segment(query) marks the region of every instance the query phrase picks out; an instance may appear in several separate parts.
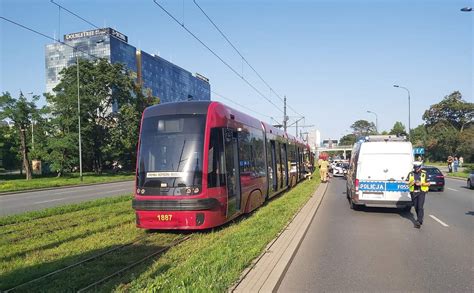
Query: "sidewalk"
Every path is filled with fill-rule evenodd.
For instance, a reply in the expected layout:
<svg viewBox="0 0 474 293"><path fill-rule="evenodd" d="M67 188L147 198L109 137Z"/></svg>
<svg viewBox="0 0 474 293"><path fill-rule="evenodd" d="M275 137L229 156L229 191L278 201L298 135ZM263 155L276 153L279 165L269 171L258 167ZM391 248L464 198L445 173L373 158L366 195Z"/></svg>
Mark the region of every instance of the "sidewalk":
<svg viewBox="0 0 474 293"><path fill-rule="evenodd" d="M321 183L310 199L281 234L267 246L265 250L250 267L244 271L238 283L228 291L230 292L272 292L280 283L288 267L305 235L310 224L320 205L328 186L326 183Z"/></svg>

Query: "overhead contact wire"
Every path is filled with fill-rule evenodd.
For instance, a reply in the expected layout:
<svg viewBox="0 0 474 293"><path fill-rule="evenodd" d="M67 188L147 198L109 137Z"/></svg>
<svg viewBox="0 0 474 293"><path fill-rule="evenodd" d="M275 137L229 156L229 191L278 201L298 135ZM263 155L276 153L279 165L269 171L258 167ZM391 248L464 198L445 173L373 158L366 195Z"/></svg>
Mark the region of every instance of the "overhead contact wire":
<svg viewBox="0 0 474 293"><path fill-rule="evenodd" d="M100 29L100 27L99 27L93 23L84 18L70 10L63 6L53 0L50 0L51 3L57 5L59 8L64 10L78 18L92 26L96 28L96 29ZM113 35L108 32L107 31L107 35L116 39L122 41L122 40Z"/></svg>
<svg viewBox="0 0 474 293"><path fill-rule="evenodd" d="M283 111L275 104L262 93L253 85L242 75L238 73L235 69L224 60L214 51L208 46L198 37L192 32L183 24L167 10L160 4L155 0L152 1L160 8L171 18L179 25L185 30L200 43L217 58L227 67L235 74L239 77L249 86L263 98L266 100L281 112L283 113Z"/></svg>
<svg viewBox="0 0 474 293"><path fill-rule="evenodd" d="M67 44L61 41L51 37L45 34L28 27L19 23L9 19L2 16L0 16L0 18L15 25L39 35L58 43L62 44L75 50L80 52L97 59L102 59L99 57L82 50L78 49L75 47Z"/></svg>
<svg viewBox="0 0 474 293"><path fill-rule="evenodd" d="M82 20L87 23L95 27L96 28L101 28L99 27L87 20L75 13L63 6L57 3L53 0L50 0L50 2L65 10L71 14Z"/></svg>
<svg viewBox="0 0 474 293"><path fill-rule="evenodd" d="M239 103L216 92L212 90L211 91L212 93L218 96L235 104L249 111L267 118L274 119L271 116L264 114L258 112L250 108Z"/></svg>
<svg viewBox="0 0 474 293"><path fill-rule="evenodd" d="M224 33L215 23L210 17L197 2L196 0L193 0L194 3L199 9L206 17L209 21L221 35L237 53L242 59L252 70L260 79L270 90L272 92L283 102L284 101L278 93L274 90L248 61L235 46ZM290 106L288 104L288 108L292 110L295 113L300 116L304 116L300 114Z"/></svg>

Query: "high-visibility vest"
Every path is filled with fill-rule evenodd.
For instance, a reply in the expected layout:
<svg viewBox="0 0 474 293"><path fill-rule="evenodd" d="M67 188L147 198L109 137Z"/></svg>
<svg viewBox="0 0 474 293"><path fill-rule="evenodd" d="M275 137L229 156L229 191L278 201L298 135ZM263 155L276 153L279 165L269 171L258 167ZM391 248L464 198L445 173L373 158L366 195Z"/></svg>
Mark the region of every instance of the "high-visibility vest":
<svg viewBox="0 0 474 293"><path fill-rule="evenodd" d="M426 182L426 172L422 170L420 176L421 181L421 185L420 187L421 191L426 192L429 190L429 186L424 186L424 185ZM410 183L415 181L414 177L414 173L412 172L410 172L409 179L409 183ZM409 187L409 191L412 192L414 191L414 185L412 185Z"/></svg>

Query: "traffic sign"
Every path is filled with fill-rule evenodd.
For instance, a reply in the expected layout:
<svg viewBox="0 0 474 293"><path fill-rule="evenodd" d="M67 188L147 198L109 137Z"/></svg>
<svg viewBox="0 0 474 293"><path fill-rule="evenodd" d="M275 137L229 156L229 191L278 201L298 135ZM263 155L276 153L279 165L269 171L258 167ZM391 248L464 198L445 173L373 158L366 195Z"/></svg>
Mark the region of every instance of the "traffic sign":
<svg viewBox="0 0 474 293"><path fill-rule="evenodd" d="M414 148L413 151L414 154L417 155L424 155L425 153L425 149L422 147L417 147L419 148Z"/></svg>

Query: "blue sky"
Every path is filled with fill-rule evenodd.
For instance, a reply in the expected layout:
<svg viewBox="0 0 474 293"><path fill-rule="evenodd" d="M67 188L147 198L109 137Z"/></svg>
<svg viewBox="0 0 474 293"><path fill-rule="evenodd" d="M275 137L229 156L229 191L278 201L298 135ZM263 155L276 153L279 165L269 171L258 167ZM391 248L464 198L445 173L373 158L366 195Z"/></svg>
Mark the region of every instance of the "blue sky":
<svg viewBox="0 0 474 293"><path fill-rule="evenodd" d="M467 13L460 12L460 8L473 5L473 0L419 0L274 1L213 1L199 0L199 4L214 20L252 65L280 96L286 95L290 106L289 116L305 115L305 124L320 130L323 138L338 138L349 132L351 123L360 119L375 121L374 116L366 110L378 113L379 130L389 130L397 120L408 125L408 99L405 90L393 88L394 83L408 87L411 93L411 127L421 124L423 111L453 91L459 90L467 101L473 101L473 47L473 12ZM192 72L198 72L210 78L212 90L249 107L258 113L248 113L270 123L269 116L281 121L282 113L255 92L165 14L152 0L82 1L56 0L61 4L99 26L112 27L128 36L129 43L147 52L156 54ZM0 92L9 91L16 97L20 90L40 94L45 91L44 46L52 42L0 19ZM159 1L198 36L282 109L282 103L252 72L205 18L191 0ZM91 29L89 25L63 11L59 15L57 7L48 1L2 0L0 4L0 15L26 25L51 36ZM212 94L212 99L221 101L244 112L248 111ZM290 127L289 132L294 133L295 129Z"/></svg>

